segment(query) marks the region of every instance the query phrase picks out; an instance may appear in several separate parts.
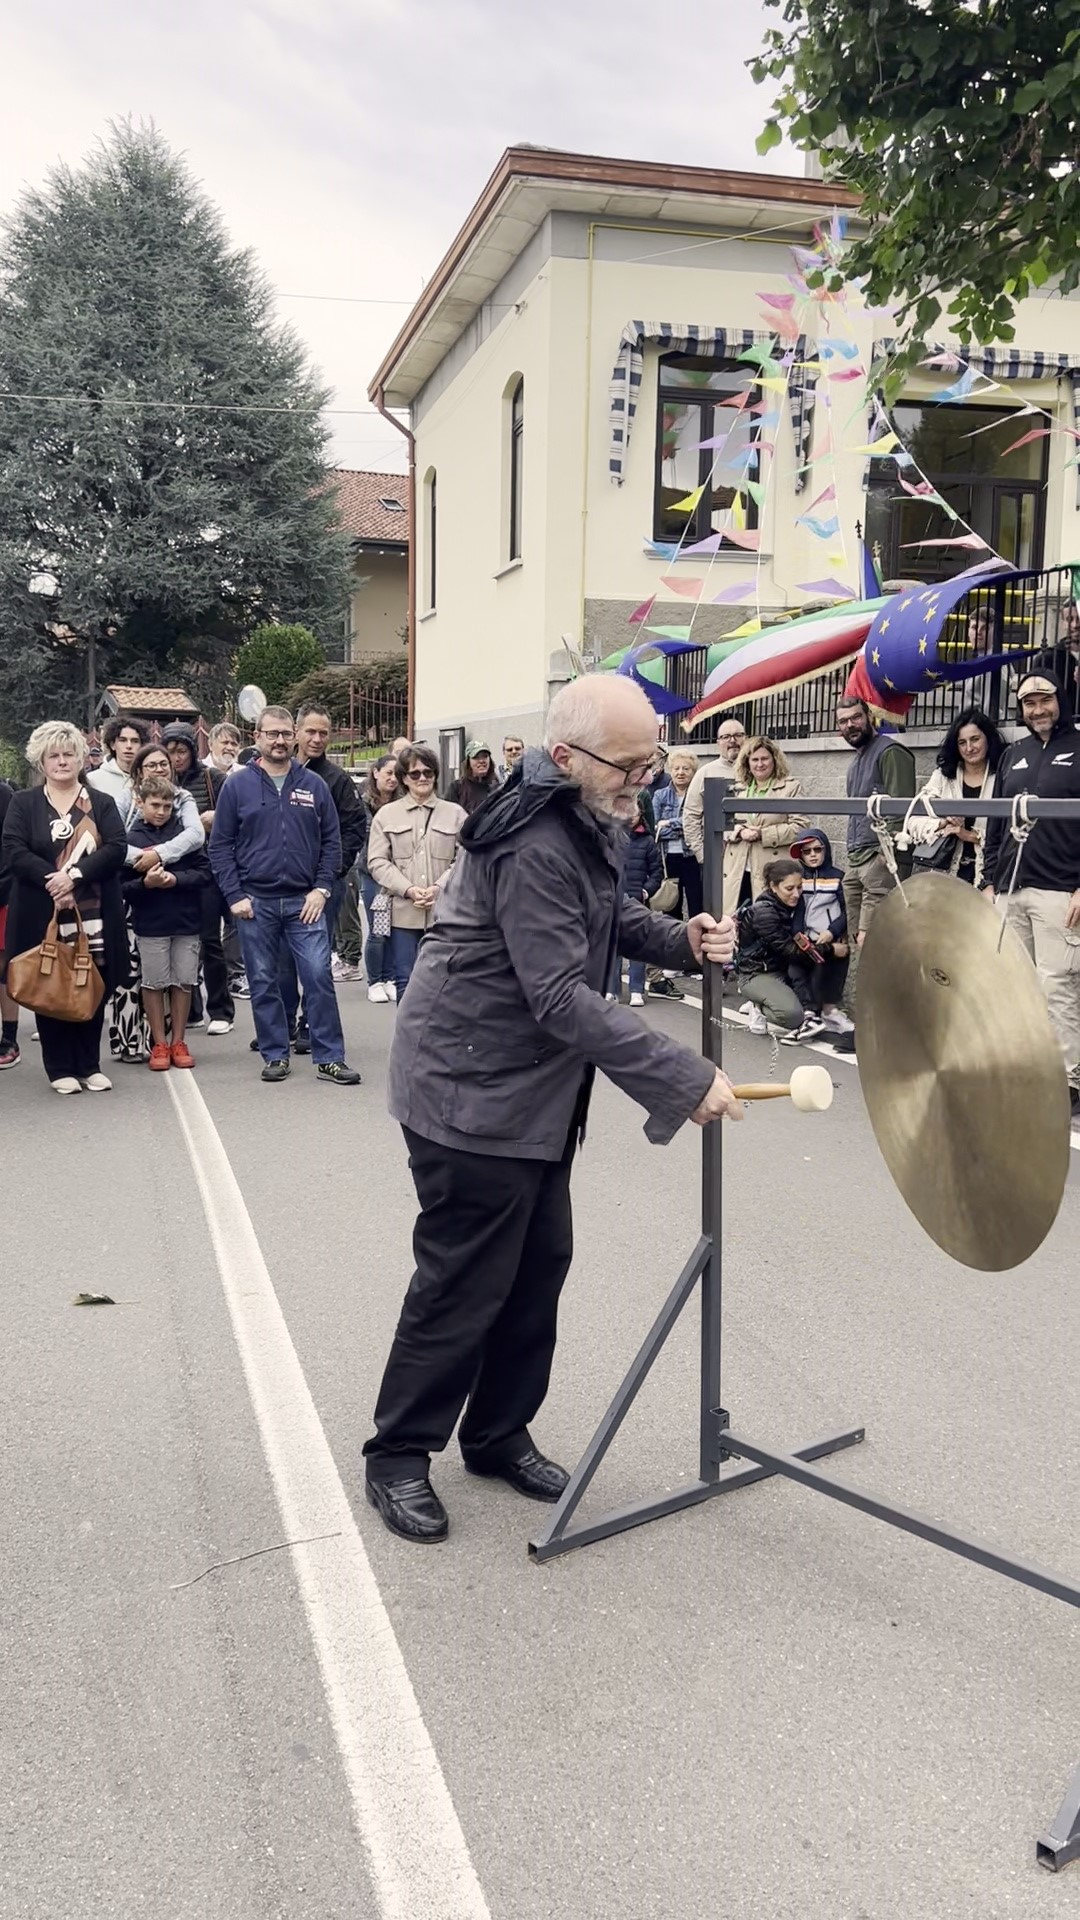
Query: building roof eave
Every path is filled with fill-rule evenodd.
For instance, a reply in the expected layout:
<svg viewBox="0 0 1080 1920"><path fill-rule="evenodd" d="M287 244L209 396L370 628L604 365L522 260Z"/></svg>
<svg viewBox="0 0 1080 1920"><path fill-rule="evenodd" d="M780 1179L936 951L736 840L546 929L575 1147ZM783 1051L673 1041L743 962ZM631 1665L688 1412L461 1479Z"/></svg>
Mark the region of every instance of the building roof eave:
<svg viewBox="0 0 1080 1920"><path fill-rule="evenodd" d="M522 146L507 149L371 380L368 396L390 406L407 407L550 211L573 210L619 219L703 221L711 214L719 236L725 231L753 232L755 226L777 226L777 213L791 213L792 238L838 209L851 212L860 206L859 195L823 181L760 173L681 166L649 161L621 160Z"/></svg>

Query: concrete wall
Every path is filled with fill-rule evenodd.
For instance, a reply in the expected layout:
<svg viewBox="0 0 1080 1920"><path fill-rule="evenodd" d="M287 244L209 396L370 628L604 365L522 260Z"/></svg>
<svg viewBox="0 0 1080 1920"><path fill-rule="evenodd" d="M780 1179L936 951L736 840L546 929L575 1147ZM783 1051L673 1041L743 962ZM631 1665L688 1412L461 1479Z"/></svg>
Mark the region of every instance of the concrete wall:
<svg viewBox="0 0 1080 1920"><path fill-rule="evenodd" d="M408 584L408 555L376 554L357 554L353 563L354 582L350 596L348 645L347 658L354 661L377 654L404 654L407 648Z"/></svg>

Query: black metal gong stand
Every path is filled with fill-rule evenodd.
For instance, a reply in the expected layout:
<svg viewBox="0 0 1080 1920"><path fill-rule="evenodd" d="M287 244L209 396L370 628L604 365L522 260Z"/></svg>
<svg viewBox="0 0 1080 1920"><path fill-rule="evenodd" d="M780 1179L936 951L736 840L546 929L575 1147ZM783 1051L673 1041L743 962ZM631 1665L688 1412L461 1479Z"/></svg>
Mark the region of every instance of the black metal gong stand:
<svg viewBox="0 0 1080 1920"><path fill-rule="evenodd" d="M777 1474L1070 1605L1080 1607L1080 1585L819 1470L812 1462L859 1443L866 1435L863 1426L848 1427L785 1453L763 1445L732 1429L721 1391L723 1127L715 1124L703 1129L701 1235L572 1475L545 1531L530 1542L530 1554L540 1563L656 1519L743 1488ZM681 1313L700 1290L700 1354L699 1464L697 1477L670 1491L620 1507L573 1528L570 1522ZM783 813L791 803L782 799L736 799L726 781L715 776L704 783L706 908L718 913L722 899L724 826L740 812ZM1080 1856L1080 1766L1055 1817L1036 1845L1036 1861L1054 1871ZM702 1044L704 1055L719 1065L722 1057L722 987L707 967L703 982ZM813 799L814 815L848 817L866 812L865 801ZM1080 802L1031 800L1028 817L1076 817ZM971 814L1010 818L1012 804L1004 799L964 803ZM909 802L883 798L879 810L885 818L903 818ZM950 817L955 801L930 803L937 817ZM720 1471L734 1460L746 1463L735 1471Z"/></svg>

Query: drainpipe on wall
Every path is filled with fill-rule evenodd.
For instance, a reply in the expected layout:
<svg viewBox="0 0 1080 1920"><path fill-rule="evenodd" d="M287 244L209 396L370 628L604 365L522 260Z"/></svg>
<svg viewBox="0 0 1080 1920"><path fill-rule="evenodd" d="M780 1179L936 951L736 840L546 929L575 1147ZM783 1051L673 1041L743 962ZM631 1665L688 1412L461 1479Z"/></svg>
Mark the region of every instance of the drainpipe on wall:
<svg viewBox="0 0 1080 1920"><path fill-rule="evenodd" d="M404 435L408 443L409 453L408 477L409 519L407 607L407 733L411 739L415 731L416 625L416 549L418 526L416 494L415 443L413 432L387 410L385 403L385 390L380 386L372 395L376 409L380 415Z"/></svg>

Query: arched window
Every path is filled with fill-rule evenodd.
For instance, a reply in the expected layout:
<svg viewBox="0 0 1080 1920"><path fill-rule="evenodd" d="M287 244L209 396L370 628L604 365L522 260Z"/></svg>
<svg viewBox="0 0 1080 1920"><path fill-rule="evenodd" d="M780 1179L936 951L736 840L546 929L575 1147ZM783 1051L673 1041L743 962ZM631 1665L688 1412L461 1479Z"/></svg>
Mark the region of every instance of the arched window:
<svg viewBox="0 0 1080 1920"><path fill-rule="evenodd" d="M425 611L434 611L436 604L437 576L437 479L436 472L433 468L428 470L423 483L424 515L423 580L423 605Z"/></svg>
<svg viewBox="0 0 1080 1920"><path fill-rule="evenodd" d="M523 447L524 399L524 380L519 378L510 395L509 412L509 466L508 561L519 560L522 556Z"/></svg>

